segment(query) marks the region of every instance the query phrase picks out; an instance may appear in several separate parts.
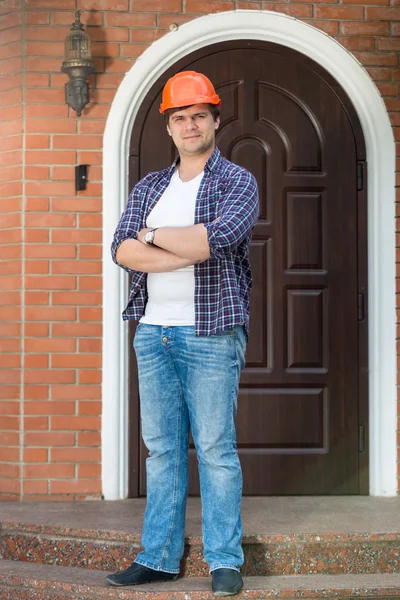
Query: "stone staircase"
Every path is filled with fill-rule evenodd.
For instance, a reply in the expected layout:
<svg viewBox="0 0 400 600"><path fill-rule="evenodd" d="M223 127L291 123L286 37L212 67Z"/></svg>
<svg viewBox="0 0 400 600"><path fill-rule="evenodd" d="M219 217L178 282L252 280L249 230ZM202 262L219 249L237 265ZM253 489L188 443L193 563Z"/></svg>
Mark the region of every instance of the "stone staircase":
<svg viewBox="0 0 400 600"><path fill-rule="evenodd" d="M242 504L245 562L242 569L245 585L238 599L351 598L400 598L400 498L340 497L269 497L265 498L244 498ZM122 569L131 563L140 548L140 533L144 508L144 499L115 502L84 502L0 503L0 600L99 600L105 598L160 600L201 600L214 597L210 589L211 578L202 556L201 524L199 499L190 498L188 503L186 548L182 566L182 577L175 582L126 588L111 588L105 581L106 572Z"/></svg>

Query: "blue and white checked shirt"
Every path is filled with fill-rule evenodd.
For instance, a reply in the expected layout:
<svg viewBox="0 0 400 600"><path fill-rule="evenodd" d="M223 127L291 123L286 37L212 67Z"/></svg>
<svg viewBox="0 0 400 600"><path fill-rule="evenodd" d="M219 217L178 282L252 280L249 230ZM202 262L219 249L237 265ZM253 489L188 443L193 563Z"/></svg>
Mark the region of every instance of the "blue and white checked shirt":
<svg viewBox="0 0 400 600"><path fill-rule="evenodd" d="M249 303L252 281L248 250L252 230L257 221L259 210L257 183L253 175L245 169L223 158L217 147L206 164L196 200L195 223L203 223L207 229L211 257L206 261L195 265L195 333L201 337L220 333L237 325L243 325L248 333ZM150 173L137 183L131 192L127 204L115 232L111 248L112 257L117 266L116 254L118 247L124 240L137 237L138 232L145 227L147 217L168 186L179 158L170 167L161 171ZM132 275L128 305L122 315L124 320L139 320L143 314L147 299L147 274L122 267ZM214 222L220 216L220 221Z"/></svg>

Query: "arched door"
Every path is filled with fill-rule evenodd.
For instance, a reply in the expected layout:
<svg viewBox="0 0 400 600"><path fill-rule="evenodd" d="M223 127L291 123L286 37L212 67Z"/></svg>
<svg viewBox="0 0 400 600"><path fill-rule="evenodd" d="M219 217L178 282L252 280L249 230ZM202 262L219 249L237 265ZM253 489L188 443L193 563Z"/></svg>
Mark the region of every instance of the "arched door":
<svg viewBox="0 0 400 600"><path fill-rule="evenodd" d="M152 88L141 108L132 133L130 152L130 180L131 186L148 172L167 167L176 154L158 110L163 86L168 77L179 70L192 69L209 75L222 99L221 124L217 136L217 145L225 157L249 169L257 178L260 194L260 219L254 231L251 252L253 275L250 334L246 365L241 380L237 420L237 441L244 477L244 495L351 494L368 493L367 419L366 346L366 246L365 191L363 181L365 153L359 122L345 94L332 78L306 57L277 45L243 40L211 46L185 58L166 73ZM140 442L138 397L134 356L131 356L131 495L143 495L145 491L145 449ZM190 493L199 491L195 450L191 448Z"/></svg>

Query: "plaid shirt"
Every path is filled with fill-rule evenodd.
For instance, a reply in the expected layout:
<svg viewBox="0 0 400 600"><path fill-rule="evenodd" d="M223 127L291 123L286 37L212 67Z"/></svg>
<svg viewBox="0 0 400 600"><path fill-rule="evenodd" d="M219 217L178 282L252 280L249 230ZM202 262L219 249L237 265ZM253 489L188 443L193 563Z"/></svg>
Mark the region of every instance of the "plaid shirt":
<svg viewBox="0 0 400 600"><path fill-rule="evenodd" d="M201 337L220 333L237 325L243 325L248 333L250 293L252 282L248 250L252 230L257 221L259 211L257 183L253 175L243 168L223 158L217 147L206 164L196 200L195 223L203 223L207 229L211 257L204 262L195 264L195 333ZM168 186L179 158L169 168L149 174L137 183L130 194L127 206L116 229L111 248L112 257L117 266L116 254L118 247L124 240L137 237L138 232L146 226L147 217ZM132 275L128 305L122 315L124 320L139 320L143 315L147 299L146 273L122 267ZM214 222L220 216L220 221Z"/></svg>

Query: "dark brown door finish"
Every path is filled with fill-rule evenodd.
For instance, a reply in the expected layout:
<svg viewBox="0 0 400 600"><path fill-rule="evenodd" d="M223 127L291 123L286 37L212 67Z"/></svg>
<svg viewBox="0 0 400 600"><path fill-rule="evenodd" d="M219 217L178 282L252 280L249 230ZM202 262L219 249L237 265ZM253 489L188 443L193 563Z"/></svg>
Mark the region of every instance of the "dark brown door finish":
<svg viewBox="0 0 400 600"><path fill-rule="evenodd" d="M359 322L358 301L360 290L366 295L366 245L365 192L357 191L357 163L365 159L363 142L359 123L343 90L319 67L305 57L276 45L239 41L206 48L176 65L155 84L142 106L133 129L130 152L132 184L148 172L168 166L176 154L158 111L162 87L168 77L178 70L192 69L206 73L214 83L222 99L221 123L216 142L225 157L249 169L257 178L260 194L260 219L254 231L251 254L254 281L251 304L251 324L246 367L242 373L237 421L237 442L244 475L244 495L327 494L360 494L368 491L367 452L359 453L359 424L367 421L367 382L360 375L361 362L366 365L366 320ZM133 477L132 495L145 493L144 447L140 446L140 478ZM195 450L191 449L191 494L199 491ZM131 391L132 422L138 422L137 384L132 380ZM138 455L138 432L136 428L132 447L133 467Z"/></svg>

